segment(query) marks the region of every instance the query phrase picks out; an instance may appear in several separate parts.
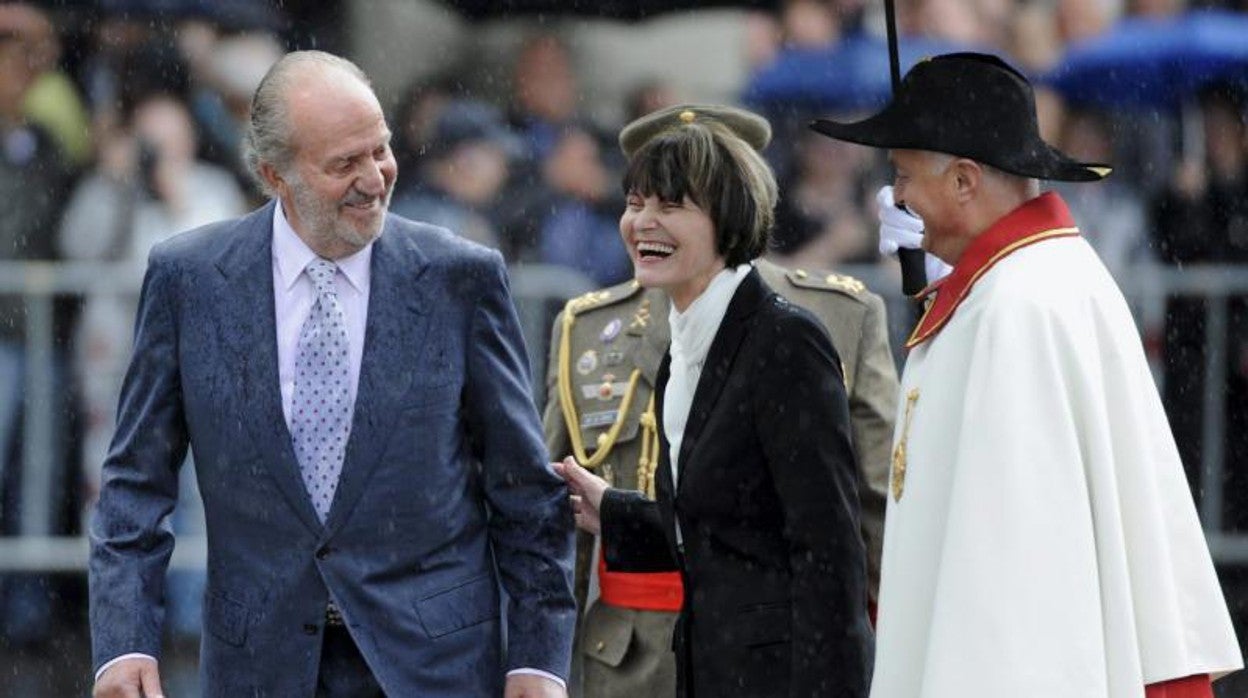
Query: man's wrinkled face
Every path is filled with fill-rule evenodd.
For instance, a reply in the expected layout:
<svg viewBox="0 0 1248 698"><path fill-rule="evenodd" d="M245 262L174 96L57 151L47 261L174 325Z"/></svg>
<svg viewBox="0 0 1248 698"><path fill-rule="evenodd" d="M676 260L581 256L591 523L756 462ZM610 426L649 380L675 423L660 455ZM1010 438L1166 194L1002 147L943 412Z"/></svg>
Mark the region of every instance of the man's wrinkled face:
<svg viewBox="0 0 1248 698"><path fill-rule="evenodd" d="M954 158L924 151L908 150L890 150L889 158L895 170L894 187L894 199L899 204L903 204L913 213L924 220L924 230L923 248L951 265L956 263L956 257L950 260L946 255L954 254L950 244L955 234L954 226L957 198L952 165Z"/></svg>
<svg viewBox="0 0 1248 698"><path fill-rule="evenodd" d="M286 187L282 194L283 203L295 229L317 253L336 258L354 253L372 241L380 234L397 175L397 165L390 147L391 134L379 104L369 87L353 77L342 73L321 73L318 79L305 79L291 87L289 95L293 159L283 176Z"/></svg>

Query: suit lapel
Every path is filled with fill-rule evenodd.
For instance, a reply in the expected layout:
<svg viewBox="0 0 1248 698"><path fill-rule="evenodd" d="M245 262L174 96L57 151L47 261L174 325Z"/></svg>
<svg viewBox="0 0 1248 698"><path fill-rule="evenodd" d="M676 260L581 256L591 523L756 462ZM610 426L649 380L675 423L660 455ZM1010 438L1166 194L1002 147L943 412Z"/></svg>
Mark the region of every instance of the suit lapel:
<svg viewBox="0 0 1248 698"><path fill-rule="evenodd" d="M374 243L371 265L369 299L363 354L352 426L339 484L326 523L329 536L340 527L359 498L385 449L404 396L420 366L414 365L422 353L429 317L427 295L417 282L427 266L427 261L411 240L395 231L386 231Z"/></svg>
<svg viewBox="0 0 1248 698"><path fill-rule="evenodd" d="M308 528L316 532L321 526L304 486L282 409L278 364L272 261L272 221L274 204L270 203L243 221L244 230L237 243L230 246L217 261L217 267L225 278L221 302L217 304L225 341L230 348L234 364L243 370L234 373L241 382L234 393L242 397L241 408L247 413L243 418L259 452L261 460L296 514Z"/></svg>
<svg viewBox="0 0 1248 698"><path fill-rule="evenodd" d="M687 479L683 476L693 464L691 460L693 450L726 383L739 348L748 330L748 319L767 296L767 289L761 281L757 270L751 270L735 292L709 350L695 392L682 440L679 462L682 484Z"/></svg>

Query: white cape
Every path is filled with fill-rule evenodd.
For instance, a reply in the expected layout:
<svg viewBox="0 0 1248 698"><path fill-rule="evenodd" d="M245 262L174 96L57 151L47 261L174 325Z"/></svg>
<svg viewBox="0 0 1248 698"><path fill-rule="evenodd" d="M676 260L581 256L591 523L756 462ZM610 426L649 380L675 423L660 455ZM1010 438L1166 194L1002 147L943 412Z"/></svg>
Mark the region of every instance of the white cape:
<svg viewBox="0 0 1248 698"><path fill-rule="evenodd" d="M935 337L911 350L903 377L894 444L905 435L907 458L903 493L887 509L873 698L1142 698L1146 684L1197 674L1220 675L1242 667L1242 659L1170 431L1133 322L1122 295L1090 247L1078 236L1040 242L1011 253L984 273L946 325ZM919 390L906 431L906 395Z"/></svg>

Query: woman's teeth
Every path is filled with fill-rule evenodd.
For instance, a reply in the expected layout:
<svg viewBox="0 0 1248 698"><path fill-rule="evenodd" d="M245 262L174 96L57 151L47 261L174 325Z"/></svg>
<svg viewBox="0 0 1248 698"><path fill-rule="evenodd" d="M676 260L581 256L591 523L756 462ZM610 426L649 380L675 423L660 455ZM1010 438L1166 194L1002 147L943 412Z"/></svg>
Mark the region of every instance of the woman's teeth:
<svg viewBox="0 0 1248 698"><path fill-rule="evenodd" d="M643 257L667 257L674 253L676 248L674 246L652 241L644 241L637 244L638 254Z"/></svg>

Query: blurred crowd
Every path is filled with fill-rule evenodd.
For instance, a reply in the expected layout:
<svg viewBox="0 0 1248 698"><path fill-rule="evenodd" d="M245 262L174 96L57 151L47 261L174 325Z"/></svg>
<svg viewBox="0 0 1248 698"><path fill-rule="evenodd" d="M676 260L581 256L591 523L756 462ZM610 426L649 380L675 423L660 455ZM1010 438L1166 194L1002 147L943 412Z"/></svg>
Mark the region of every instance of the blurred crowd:
<svg viewBox="0 0 1248 698"><path fill-rule="evenodd" d="M253 91L270 65L288 49L325 48L353 56L379 40L351 19L388 3L236 0L64 0L0 6L0 261L128 262L138 271L152 246L180 231L248 211L263 198L240 160L239 138ZM504 56L482 56L491 45L461 31L455 56L431 70L414 65L402 89L377 85L390 116L400 173L391 209L501 250L511 264L560 264L600 287L629 279L632 267L618 239L620 156L614 137L623 123L657 108L707 95L692 89L684 63L641 74L621 90L598 90L594 78L613 66L587 66L583 23L558 14L518 18ZM1068 99L1041 84L1038 97L1046 138L1077 159L1116 163L1118 172L1104 184L1060 187L1087 237L1120 281L1141 264L1181 265L1248 262L1248 138L1244 81L1211 81L1169 105L1138 109ZM777 132L768 154L780 178L782 197L771 255L782 265L811 268L894 264L878 255L873 193L889 176L887 163L871 150L815 136L803 127L815 115L867 113L886 95L841 99L820 90L852 73L830 57L857 41L883 50L883 3L872 0L782 0L714 12L718 28L727 16L735 53L696 66L706 84L729 85L712 96L745 103L769 116ZM128 359L138 276L129 292L59 298L55 312L58 481L55 532L77 534L111 435L121 377ZM1108 35L1127 19L1171 17L1207 7L1243 14L1248 1L1186 3L1181 0L896 0L902 42L997 52L1031 75L1041 76L1061 63L1070 47ZM1144 328L1164 369L1165 395L1187 467L1200 467L1205 326L1204 299L1174 298ZM0 295L0 534L19 534L21 432L25 367L25 319L21 297ZM1225 462L1242 465L1248 455L1248 318L1241 298L1231 304ZM36 579L0 578L0 643L38 642L54 609ZM672 10L627 31L662 31L665 20L696 28L699 10ZM456 12L453 3L428 2L430 16ZM193 633L198 615L187 611L181 628Z"/></svg>

